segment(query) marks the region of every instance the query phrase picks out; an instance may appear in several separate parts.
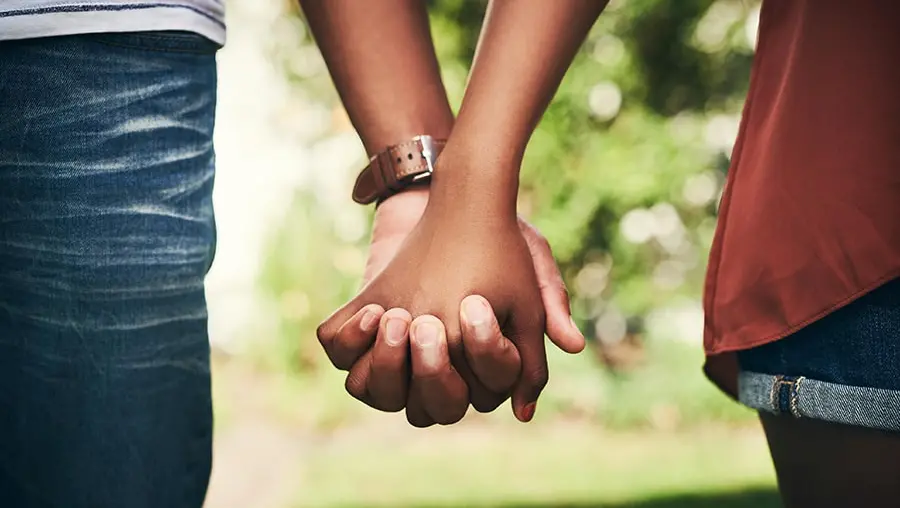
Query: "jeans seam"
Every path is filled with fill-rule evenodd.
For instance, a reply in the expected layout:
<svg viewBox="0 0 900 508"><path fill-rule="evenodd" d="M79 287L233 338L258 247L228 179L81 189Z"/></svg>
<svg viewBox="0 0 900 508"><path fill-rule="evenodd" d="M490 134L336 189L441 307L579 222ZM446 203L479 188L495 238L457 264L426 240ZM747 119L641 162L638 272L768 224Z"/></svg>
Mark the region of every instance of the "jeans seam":
<svg viewBox="0 0 900 508"><path fill-rule="evenodd" d="M777 393L779 385L780 375L776 375L772 381L769 397L769 403L771 408L774 413L779 413L779 407L777 403Z"/></svg>
<svg viewBox="0 0 900 508"><path fill-rule="evenodd" d="M142 44L112 40L102 36L91 37L88 40L93 43L102 45L127 49L132 49L162 53L206 55L213 55L217 53L220 48L220 46L211 41L208 42L210 48L206 49L200 49L196 47L179 47L174 44L180 44L189 40L187 37L180 41L178 36L158 35L152 32L144 32L139 34L142 39L164 43L171 43L174 45L167 47L157 47L150 44ZM200 42L199 44L207 44L207 42Z"/></svg>
<svg viewBox="0 0 900 508"><path fill-rule="evenodd" d="M802 416L799 410L798 403L799 405L799 392L802 382L805 378L801 376L794 381L791 391L790 410L792 415L796 418L801 418Z"/></svg>
<svg viewBox="0 0 900 508"><path fill-rule="evenodd" d="M122 43L117 43L105 41L94 41L95 43L103 45L127 49L135 49L145 51L151 51L159 53L169 53L201 55L214 55L217 50L204 51L202 50L195 50L175 48L155 48L137 45L133 45Z"/></svg>

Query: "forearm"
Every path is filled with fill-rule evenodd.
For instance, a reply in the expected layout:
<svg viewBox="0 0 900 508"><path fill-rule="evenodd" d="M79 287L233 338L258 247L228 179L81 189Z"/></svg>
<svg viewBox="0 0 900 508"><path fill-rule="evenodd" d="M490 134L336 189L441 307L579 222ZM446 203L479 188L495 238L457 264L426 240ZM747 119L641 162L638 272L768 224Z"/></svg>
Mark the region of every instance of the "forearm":
<svg viewBox="0 0 900 508"><path fill-rule="evenodd" d="M440 76L430 32L424 0L382 0L367 2L356 0L301 0L301 5L352 123L358 132L370 156L390 145L405 141L416 135L426 134L439 138L448 137L453 124L453 117Z"/></svg>
<svg viewBox="0 0 900 508"><path fill-rule="evenodd" d="M446 174L435 173L435 187L452 187L457 198L464 196L468 200L477 200L481 196L514 209L518 183L518 170L528 140L554 94L580 46L607 2L599 0L531 0L495 1L490 3L472 69L467 89L450 144L444 152L449 159L463 153L466 161Z"/></svg>

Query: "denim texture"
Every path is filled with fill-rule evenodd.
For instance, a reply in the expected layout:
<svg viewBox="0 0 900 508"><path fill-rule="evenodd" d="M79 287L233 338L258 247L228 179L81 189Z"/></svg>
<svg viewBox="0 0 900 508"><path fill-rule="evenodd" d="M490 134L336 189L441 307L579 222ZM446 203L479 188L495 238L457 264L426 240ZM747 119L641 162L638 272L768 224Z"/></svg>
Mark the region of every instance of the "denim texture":
<svg viewBox="0 0 900 508"><path fill-rule="evenodd" d="M204 278L214 255L215 231L211 198L214 172L213 129L216 95L215 44L196 34L159 32L89 35L0 42L0 506L87 508L201 508L211 468L212 416Z"/></svg>
<svg viewBox="0 0 900 508"><path fill-rule="evenodd" d="M797 418L811 418L849 425L865 427L889 431L900 432L900 391L831 383L802 377L777 376L744 371L739 374L739 397L742 403L752 408L776 414L787 414Z"/></svg>
<svg viewBox="0 0 900 508"><path fill-rule="evenodd" d="M742 371L739 380L739 396L742 402L755 409L900 432L900 280L893 280L782 340L737 353Z"/></svg>

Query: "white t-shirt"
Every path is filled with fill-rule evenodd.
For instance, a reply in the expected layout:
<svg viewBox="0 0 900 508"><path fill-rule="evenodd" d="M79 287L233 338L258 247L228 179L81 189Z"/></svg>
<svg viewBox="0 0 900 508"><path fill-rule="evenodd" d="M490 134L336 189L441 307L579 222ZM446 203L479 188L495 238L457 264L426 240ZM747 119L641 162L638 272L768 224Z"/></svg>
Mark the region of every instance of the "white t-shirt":
<svg viewBox="0 0 900 508"><path fill-rule="evenodd" d="M129 32L175 30L195 32L223 45L225 40L224 6L222 0L0 0L0 40L24 39L41 37L93 33Z"/></svg>

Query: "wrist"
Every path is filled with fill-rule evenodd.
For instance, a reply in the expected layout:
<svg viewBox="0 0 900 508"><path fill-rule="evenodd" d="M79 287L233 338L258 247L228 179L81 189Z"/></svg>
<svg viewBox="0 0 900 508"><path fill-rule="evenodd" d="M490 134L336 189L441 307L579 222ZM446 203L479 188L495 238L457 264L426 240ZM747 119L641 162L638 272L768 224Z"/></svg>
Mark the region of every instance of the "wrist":
<svg viewBox="0 0 900 508"><path fill-rule="evenodd" d="M445 140L435 138L429 135L419 135L406 142L393 145L372 156L369 163L358 175L354 184L352 196L354 201L360 204L369 204L373 202L380 202L401 191L426 182L432 176L437 158L444 148Z"/></svg>
<svg viewBox="0 0 900 508"><path fill-rule="evenodd" d="M377 237L408 233L418 222L423 214L428 204L430 191L427 183L411 187L389 197L377 205L373 227L373 236Z"/></svg>
<svg viewBox="0 0 900 508"><path fill-rule="evenodd" d="M436 139L447 139L451 132L454 122L453 114L446 100L443 104L433 104L429 103L417 105L405 111L397 111L385 112L377 116L383 119L382 123L358 129L362 141L369 157L383 151L386 147L405 142L419 135L429 135Z"/></svg>
<svg viewBox="0 0 900 508"><path fill-rule="evenodd" d="M519 168L522 158L514 152L499 150L492 144L469 144L454 137L450 141L438 160L431 181L431 200L435 202L435 206L451 206L461 211L470 210L476 214L484 213L503 216L516 217L516 203L519 185Z"/></svg>
<svg viewBox="0 0 900 508"><path fill-rule="evenodd" d="M511 164L521 162L532 130L523 126L523 120L506 112L505 108L500 109L474 106L464 103L454 126L453 139L462 152L474 153L487 147L496 158Z"/></svg>

